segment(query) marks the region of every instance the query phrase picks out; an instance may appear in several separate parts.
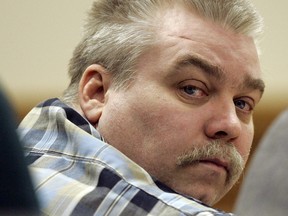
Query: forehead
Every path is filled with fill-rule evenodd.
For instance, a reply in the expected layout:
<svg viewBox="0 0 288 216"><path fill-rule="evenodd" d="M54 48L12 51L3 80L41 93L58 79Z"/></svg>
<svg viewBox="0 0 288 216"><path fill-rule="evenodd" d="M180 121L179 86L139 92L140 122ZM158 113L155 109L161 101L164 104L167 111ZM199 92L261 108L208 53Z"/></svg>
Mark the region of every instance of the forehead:
<svg viewBox="0 0 288 216"><path fill-rule="evenodd" d="M226 29L218 24L204 18L199 15L192 10L185 8L180 5L174 7L165 9L159 18L161 20L161 24L157 30L158 48L160 51L159 55L166 58L165 60L171 62L180 57L178 56L189 54L196 54L203 59L207 59L213 64L223 68L225 72L228 71L237 69L237 71L242 70L256 76L260 76L261 73L258 55L253 38L240 34L238 34L229 29Z"/></svg>
<svg viewBox="0 0 288 216"><path fill-rule="evenodd" d="M139 76L150 76L150 79L158 79L169 76L169 72L177 73L176 67L183 65L180 61L190 56L195 57L192 65L202 69L208 69L205 71L214 71L207 68L213 68L221 72L219 74L231 83L236 82L240 84L249 81L249 86L258 88L259 90L264 89L264 84L261 78L261 71L256 47L253 39L247 36L235 33L229 29L225 29L219 25L212 22L200 16L185 8L175 7L166 10L158 19L162 21L157 30L157 41L156 45L142 55L138 61L137 68Z"/></svg>

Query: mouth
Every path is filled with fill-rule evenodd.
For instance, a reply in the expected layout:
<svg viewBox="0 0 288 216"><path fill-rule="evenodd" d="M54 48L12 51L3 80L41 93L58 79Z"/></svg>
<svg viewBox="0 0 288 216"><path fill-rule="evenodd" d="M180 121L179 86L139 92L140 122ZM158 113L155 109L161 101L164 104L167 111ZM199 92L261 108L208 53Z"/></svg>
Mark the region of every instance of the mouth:
<svg viewBox="0 0 288 216"><path fill-rule="evenodd" d="M199 163L210 164L211 164L218 167L224 169L228 174L229 172L229 163L225 161L215 158L209 158L207 159L202 159L198 161Z"/></svg>

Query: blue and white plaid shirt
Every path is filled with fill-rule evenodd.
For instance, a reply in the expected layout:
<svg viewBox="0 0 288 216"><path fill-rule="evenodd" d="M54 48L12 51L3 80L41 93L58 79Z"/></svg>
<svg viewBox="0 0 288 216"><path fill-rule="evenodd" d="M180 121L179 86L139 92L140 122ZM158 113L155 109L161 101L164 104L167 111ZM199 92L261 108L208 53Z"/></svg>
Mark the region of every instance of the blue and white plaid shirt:
<svg viewBox="0 0 288 216"><path fill-rule="evenodd" d="M91 124L77 112L57 99L50 99L36 107L28 114L19 126L19 132L21 140L25 145L26 156L29 163L43 215L107 215L140 216L144 215L171 216L177 215L218 216L232 215L220 212L201 203L192 198L185 197L173 191L162 184L153 180L147 172L112 146L102 141L101 136Z"/></svg>

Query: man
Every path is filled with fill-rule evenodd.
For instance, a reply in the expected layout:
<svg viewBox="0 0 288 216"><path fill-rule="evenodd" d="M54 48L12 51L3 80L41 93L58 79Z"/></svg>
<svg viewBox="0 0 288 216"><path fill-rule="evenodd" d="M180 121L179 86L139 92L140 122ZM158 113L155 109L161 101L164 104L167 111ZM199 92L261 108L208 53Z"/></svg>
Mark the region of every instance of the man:
<svg viewBox="0 0 288 216"><path fill-rule="evenodd" d="M177 1L161 0L122 1L118 0L98 0L93 5L86 26L84 37L76 49L70 63L69 73L71 77L71 82L62 99L51 99L37 106L24 120L20 126L22 140L26 143L27 157L30 161L42 210L45 214L55 215L226 215L205 205L213 205L228 192L238 179L248 157L253 137L253 109L261 98L264 89L255 42L262 28L261 19L250 3L242 0L181 0Z"/></svg>

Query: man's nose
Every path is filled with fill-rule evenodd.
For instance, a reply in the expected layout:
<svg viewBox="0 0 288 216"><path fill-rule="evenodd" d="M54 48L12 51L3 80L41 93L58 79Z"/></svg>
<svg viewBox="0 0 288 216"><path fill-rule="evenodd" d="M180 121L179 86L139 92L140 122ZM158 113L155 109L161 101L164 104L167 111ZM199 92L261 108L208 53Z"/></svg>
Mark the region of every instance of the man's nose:
<svg viewBox="0 0 288 216"><path fill-rule="evenodd" d="M235 140L240 134L241 132L241 120L239 119L235 105L231 101L231 103L222 104L217 106L216 105L214 110L213 108L211 111L208 115L208 120L205 125L205 130L206 136L210 138L211 139L221 139L227 142Z"/></svg>

